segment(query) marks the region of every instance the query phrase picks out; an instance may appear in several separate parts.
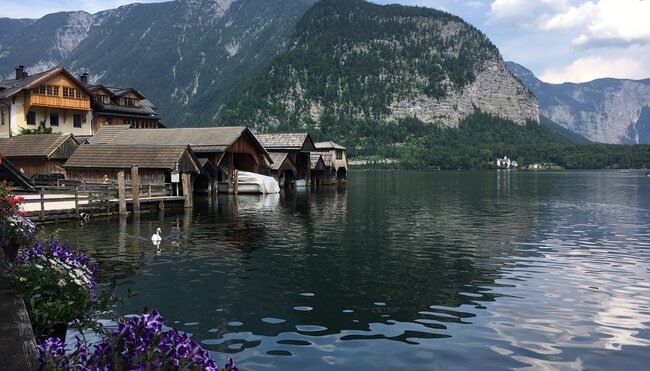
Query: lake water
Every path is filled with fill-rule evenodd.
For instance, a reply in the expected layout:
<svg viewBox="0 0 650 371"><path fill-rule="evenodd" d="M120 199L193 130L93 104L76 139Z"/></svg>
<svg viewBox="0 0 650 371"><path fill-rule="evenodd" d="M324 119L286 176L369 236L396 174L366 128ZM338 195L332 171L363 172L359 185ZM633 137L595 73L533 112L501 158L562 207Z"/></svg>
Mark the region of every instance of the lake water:
<svg viewBox="0 0 650 371"><path fill-rule="evenodd" d="M99 261L102 280L117 279L120 294L131 288L137 295L116 310L121 314L138 313L145 307L158 309L170 325L191 334L222 365L230 355L242 370L286 369L291 370L469 370L533 369L538 370L642 370L650 364L650 180L640 172L403 172L356 172L351 172L348 187L325 187L318 190L296 190L276 196L197 197L192 212L175 211L124 218L94 219L84 226L75 221L42 227L45 233L86 251ZM157 227L162 228L163 241L158 250L149 239Z"/></svg>

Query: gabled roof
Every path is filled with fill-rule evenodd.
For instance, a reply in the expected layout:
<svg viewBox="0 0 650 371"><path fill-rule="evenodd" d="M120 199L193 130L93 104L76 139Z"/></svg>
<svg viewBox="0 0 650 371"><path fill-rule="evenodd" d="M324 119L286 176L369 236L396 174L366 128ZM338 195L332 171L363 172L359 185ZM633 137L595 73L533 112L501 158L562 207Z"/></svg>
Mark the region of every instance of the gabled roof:
<svg viewBox="0 0 650 371"><path fill-rule="evenodd" d="M327 141L329 142L317 142L316 141L315 146L317 150L323 150L340 149L345 150L346 148L331 141Z"/></svg>
<svg viewBox="0 0 650 371"><path fill-rule="evenodd" d="M194 172L199 172L201 168L200 162L188 146L176 146L160 145L156 146L110 145L84 145L79 147L66 163L62 166L65 168L98 168L123 169L137 166L141 168L156 169L172 169L182 160L184 156L189 156L194 168Z"/></svg>
<svg viewBox="0 0 650 371"><path fill-rule="evenodd" d="M56 156L56 151L68 141L73 141L78 147L79 143L71 134L40 134L38 135L21 135L9 138L0 138L0 152L6 157L45 157L49 159L54 158L65 158L67 157Z"/></svg>
<svg viewBox="0 0 650 371"><path fill-rule="evenodd" d="M133 88L124 88L110 87L104 86L104 88L110 91L111 91L114 96L121 96L125 94L130 92L137 96L141 99L145 98L140 92Z"/></svg>
<svg viewBox="0 0 650 371"><path fill-rule="evenodd" d="M209 174L215 174L217 171L215 167L212 164L207 158L198 158L199 162L202 168L202 173Z"/></svg>
<svg viewBox="0 0 650 371"><path fill-rule="evenodd" d="M128 125L104 125L98 130L92 138L87 141L92 144L110 144L116 137L122 133L122 131L129 130L130 126Z"/></svg>
<svg viewBox="0 0 650 371"><path fill-rule="evenodd" d="M321 154L319 153L310 153L310 164L311 170L322 170L325 166L325 164ZM330 156L331 158L331 153Z"/></svg>
<svg viewBox="0 0 650 371"><path fill-rule="evenodd" d="M93 94L85 85L77 80L72 74L62 67L57 67L57 68L32 75L29 75L21 79L13 79L0 82L0 99L8 98L16 94L25 89L32 89L40 85L54 76L60 73L64 74L68 78L76 83L76 85L88 95L92 96Z"/></svg>
<svg viewBox="0 0 650 371"><path fill-rule="evenodd" d="M133 88L122 88L110 87L99 84L97 85L88 85L88 87L91 91L96 92L101 89L109 93L110 98L111 97L121 96L129 92L130 92L139 97L141 106L137 107L122 106L111 102L106 104L95 101L92 103L104 113L114 113L124 115L135 115L130 117L136 118L142 115L155 116L157 119L157 107L137 90Z"/></svg>
<svg viewBox="0 0 650 371"><path fill-rule="evenodd" d="M268 150L274 151L278 150L283 151L311 151L315 150L314 142L313 142L309 133L274 133L272 134L256 134L256 136L262 145Z"/></svg>
<svg viewBox="0 0 650 371"><path fill-rule="evenodd" d="M282 167L283 163L287 160L291 161L288 157L288 153L286 152L270 152L269 154L273 162L271 165L271 169L274 170L278 170Z"/></svg>
<svg viewBox="0 0 650 371"><path fill-rule="evenodd" d="M102 130L111 126L104 126L98 132L95 139L93 139L92 144L103 143L122 145L190 145L195 153L206 152L224 152L242 136L249 136L260 152L270 159L266 150L248 128L244 126L230 127L186 128L148 129L132 129L122 130L114 134L113 139L97 141L97 137L103 137Z"/></svg>
<svg viewBox="0 0 650 371"><path fill-rule="evenodd" d="M333 154L330 152L326 151L324 152L316 152L313 154L317 154L321 155L323 161L325 166L328 167L333 167Z"/></svg>
<svg viewBox="0 0 650 371"><path fill-rule="evenodd" d="M30 179L26 177L11 164L12 163L5 158L0 155L0 178L8 181L12 185L17 188L25 190L33 190L34 186Z"/></svg>

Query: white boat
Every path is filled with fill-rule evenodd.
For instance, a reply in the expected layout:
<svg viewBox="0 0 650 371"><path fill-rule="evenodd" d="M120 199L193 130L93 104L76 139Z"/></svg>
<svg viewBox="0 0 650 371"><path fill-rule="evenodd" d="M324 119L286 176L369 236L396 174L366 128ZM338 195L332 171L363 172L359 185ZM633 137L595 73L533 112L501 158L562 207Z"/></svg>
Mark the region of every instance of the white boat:
<svg viewBox="0 0 650 371"><path fill-rule="evenodd" d="M238 193L267 194L279 193L280 189L278 181L274 177L267 176L252 172L242 171L238 171ZM226 193L228 186L227 182L219 182L219 193Z"/></svg>

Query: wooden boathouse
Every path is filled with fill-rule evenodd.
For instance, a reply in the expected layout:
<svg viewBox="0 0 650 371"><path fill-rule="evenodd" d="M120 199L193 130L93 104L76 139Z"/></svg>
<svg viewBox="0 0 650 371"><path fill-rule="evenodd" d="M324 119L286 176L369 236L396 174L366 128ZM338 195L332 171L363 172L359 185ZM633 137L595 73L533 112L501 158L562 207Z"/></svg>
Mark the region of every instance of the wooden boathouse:
<svg viewBox="0 0 650 371"><path fill-rule="evenodd" d="M65 174L65 170L62 166L79 147L79 143L72 134L42 134L38 135L24 135L8 138L0 138L0 153L7 159L24 175L28 177L38 173L56 173Z"/></svg>
<svg viewBox="0 0 650 371"><path fill-rule="evenodd" d="M280 188L294 183L298 172L296 166L287 152L269 152L270 155L273 162L270 167L270 175L274 177L279 182Z"/></svg>
<svg viewBox="0 0 650 371"><path fill-rule="evenodd" d="M246 126L228 127L151 129L133 129L124 126L103 126L90 141L91 146L101 144L139 146L173 145L178 146L189 146L198 159L207 159L211 166L203 166L204 171L192 179L196 190L217 190L217 183L221 183L229 192L233 191L234 170L239 170L260 173L261 169L270 167L272 160L269 154L254 135ZM210 167L215 172L209 174Z"/></svg>
<svg viewBox="0 0 650 371"><path fill-rule="evenodd" d="M325 163L325 166L328 167L332 177L332 182L340 181L347 181L348 165L346 150L346 148L333 142L329 141L330 142L315 142L316 152L321 154Z"/></svg>
<svg viewBox="0 0 650 371"><path fill-rule="evenodd" d="M129 145L82 145L77 150L63 166L67 171L69 178L78 179L91 183L116 182L118 173L124 171L126 175L126 180L130 182L130 171L133 166L138 168L139 181L146 184L161 185L171 182L172 173L183 173L198 174L201 170L201 165L189 146L177 146L161 145L157 146L143 145L139 146Z"/></svg>
<svg viewBox="0 0 650 371"><path fill-rule="evenodd" d="M310 181L310 173L311 169L310 162L310 152L316 150L315 145L309 133L275 133L271 134L255 134L262 145L271 153L277 153L276 158L284 160L285 156L292 162L296 170L293 174L295 180L303 180L308 184ZM279 182L281 177L284 177L285 182L291 174L288 170L288 166L281 170L279 165L274 165L271 169L271 173Z"/></svg>

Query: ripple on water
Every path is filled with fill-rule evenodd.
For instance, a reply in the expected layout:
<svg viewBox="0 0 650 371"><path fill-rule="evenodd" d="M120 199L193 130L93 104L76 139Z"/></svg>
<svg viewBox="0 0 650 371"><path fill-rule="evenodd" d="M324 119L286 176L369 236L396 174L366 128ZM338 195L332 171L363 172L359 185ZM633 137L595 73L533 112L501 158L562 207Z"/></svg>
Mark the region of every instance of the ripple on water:
<svg viewBox="0 0 650 371"><path fill-rule="evenodd" d="M278 318L268 317L264 317L266 318L262 318L262 321L266 323L273 324L278 324L286 322L286 320Z"/></svg>

